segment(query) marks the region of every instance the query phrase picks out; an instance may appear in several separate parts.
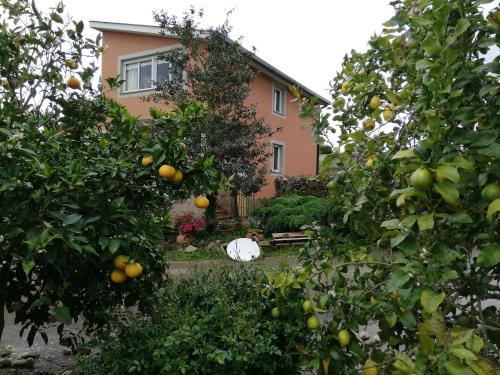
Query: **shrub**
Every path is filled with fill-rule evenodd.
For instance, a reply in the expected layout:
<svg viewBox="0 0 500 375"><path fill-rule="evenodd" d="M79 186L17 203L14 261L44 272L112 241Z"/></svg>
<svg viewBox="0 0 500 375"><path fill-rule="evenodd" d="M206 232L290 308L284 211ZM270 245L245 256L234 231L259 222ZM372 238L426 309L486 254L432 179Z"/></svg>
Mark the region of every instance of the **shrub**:
<svg viewBox="0 0 500 375"><path fill-rule="evenodd" d="M276 196L295 195L310 195L320 197L326 197L328 194L328 190L325 181L321 179L317 179L313 177L304 176L288 177L279 177L275 179L275 186Z"/></svg>
<svg viewBox="0 0 500 375"><path fill-rule="evenodd" d="M262 220L263 226L266 232L279 232L299 230L304 225L316 222L323 225L327 224L328 218L328 199L311 196L302 196L295 195L283 197L275 198L266 206L256 209L253 214Z"/></svg>
<svg viewBox="0 0 500 375"><path fill-rule="evenodd" d="M252 267L235 270L224 269L208 274L198 274L177 284L170 284L160 298L154 311L148 316L135 315L130 312L119 312L111 322L112 327L96 340L97 353L83 358L80 363L85 374L179 374L183 373L204 374L292 374L297 372L301 359L296 347L302 347L310 335L299 304L287 305L283 301L288 297L301 300L303 296L294 290L275 298L268 295L262 295L261 291L268 281L265 273L257 268ZM282 315L277 319L272 319L271 310L278 305Z"/></svg>
<svg viewBox="0 0 500 375"><path fill-rule="evenodd" d="M182 214L175 217L174 222L175 227L179 233L186 234L197 234L201 233L204 229L206 225L206 220L203 218L195 218L192 212L187 212Z"/></svg>

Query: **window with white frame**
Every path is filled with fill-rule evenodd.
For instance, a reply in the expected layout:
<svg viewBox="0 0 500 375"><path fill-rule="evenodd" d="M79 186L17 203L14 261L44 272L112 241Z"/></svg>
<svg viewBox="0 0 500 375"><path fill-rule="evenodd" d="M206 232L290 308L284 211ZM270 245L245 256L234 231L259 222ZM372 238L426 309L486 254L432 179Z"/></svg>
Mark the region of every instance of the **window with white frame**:
<svg viewBox="0 0 500 375"><path fill-rule="evenodd" d="M285 109L286 91L284 87L274 82L273 85L273 94L272 101L273 109L273 113L283 116L285 115Z"/></svg>
<svg viewBox="0 0 500 375"><path fill-rule="evenodd" d="M282 174L284 173L284 144L280 143L272 142L271 145L271 165L270 169L271 173L275 173Z"/></svg>
<svg viewBox="0 0 500 375"><path fill-rule="evenodd" d="M154 89L155 82L161 82L167 80L182 80L182 72L180 69L173 66L168 62L164 60L161 60L154 56L140 58L127 60L122 60L122 73L125 80L123 91L125 93L150 90Z"/></svg>

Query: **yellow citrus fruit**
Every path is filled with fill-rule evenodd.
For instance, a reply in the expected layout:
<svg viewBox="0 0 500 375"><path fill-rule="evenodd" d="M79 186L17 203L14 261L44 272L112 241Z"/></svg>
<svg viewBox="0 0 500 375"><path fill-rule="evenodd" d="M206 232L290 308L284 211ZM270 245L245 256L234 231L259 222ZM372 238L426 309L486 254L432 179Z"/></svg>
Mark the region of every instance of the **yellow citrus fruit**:
<svg viewBox="0 0 500 375"><path fill-rule="evenodd" d="M9 83L7 79L3 79L1 83L3 88L6 89L10 88L9 87Z"/></svg>
<svg viewBox="0 0 500 375"><path fill-rule="evenodd" d="M495 200L500 198L500 185L492 183L485 186L486 187L482 190L481 195L484 200L488 202L491 202Z"/></svg>
<svg viewBox="0 0 500 375"><path fill-rule="evenodd" d="M280 317L280 309L278 307L274 307L271 311L271 314L274 319L276 319Z"/></svg>
<svg viewBox="0 0 500 375"><path fill-rule="evenodd" d="M146 155L148 156L143 157L141 162L143 166L146 166L152 163L153 163L154 159L155 158L151 155Z"/></svg>
<svg viewBox="0 0 500 375"><path fill-rule="evenodd" d="M379 96L376 95L372 97L369 104L372 109L376 109L380 107L382 103L382 102Z"/></svg>
<svg viewBox="0 0 500 375"><path fill-rule="evenodd" d="M378 367L379 365L378 363L370 359L368 359L362 369L360 373L360 375L378 375L379 373Z"/></svg>
<svg viewBox="0 0 500 375"><path fill-rule="evenodd" d="M76 90L77 89L81 89L81 82L76 77L72 76L67 80L67 85L72 89Z"/></svg>
<svg viewBox="0 0 500 375"><path fill-rule="evenodd" d="M368 167L372 167L376 159L376 156L374 155L369 155L366 160L366 166Z"/></svg>
<svg viewBox="0 0 500 375"><path fill-rule="evenodd" d="M338 332L338 340L341 347L346 347L350 342L351 338L350 333L348 330L344 329Z"/></svg>
<svg viewBox="0 0 500 375"><path fill-rule="evenodd" d="M159 174L160 176L165 178L172 179L176 173L176 169L173 166L169 165L162 165L159 170Z"/></svg>
<svg viewBox="0 0 500 375"><path fill-rule="evenodd" d="M375 125L375 123L373 119L369 118L370 119L366 119L363 123L363 126L366 131L370 131L374 129Z"/></svg>
<svg viewBox="0 0 500 375"><path fill-rule="evenodd" d="M312 316L308 318L307 324L309 329L312 330L317 330L320 326L320 322L317 316L316 315L312 315Z"/></svg>
<svg viewBox="0 0 500 375"><path fill-rule="evenodd" d="M341 88L341 92L345 94L345 93L349 92L351 85L350 81L346 81L342 83Z"/></svg>
<svg viewBox="0 0 500 375"><path fill-rule="evenodd" d="M133 278L135 278L142 274L143 269L141 265L138 263L129 263L125 268L125 273L128 277Z"/></svg>
<svg viewBox="0 0 500 375"><path fill-rule="evenodd" d="M208 207L209 205L209 201L206 197L200 196L198 197L196 197L194 201L194 205L199 208L204 209Z"/></svg>
<svg viewBox="0 0 500 375"><path fill-rule="evenodd" d="M302 305L303 309L305 313L311 312L313 310L313 306L311 301L307 300L305 300Z"/></svg>
<svg viewBox="0 0 500 375"><path fill-rule="evenodd" d="M76 69L78 68L78 64L75 60L71 59L67 60L66 60L65 64L68 68L72 69Z"/></svg>
<svg viewBox="0 0 500 375"><path fill-rule="evenodd" d="M127 278L127 276L123 271L119 270L114 270L111 274L111 280L115 283L123 283Z"/></svg>
<svg viewBox="0 0 500 375"><path fill-rule="evenodd" d="M115 268L119 270L124 270L127 265L130 258L126 255L119 255L115 258L114 262Z"/></svg>
<svg viewBox="0 0 500 375"><path fill-rule="evenodd" d="M383 111L383 117L385 121L390 121L393 117L393 112L391 110L387 109Z"/></svg>
<svg viewBox="0 0 500 375"><path fill-rule="evenodd" d="M171 180L175 183L179 183L182 182L183 178L183 173L181 171L177 170Z"/></svg>
<svg viewBox="0 0 500 375"><path fill-rule="evenodd" d="M413 172L410 178L410 182L412 186L419 190L426 190L430 188L432 186L433 182L433 178L431 173L428 169L424 168L420 168Z"/></svg>

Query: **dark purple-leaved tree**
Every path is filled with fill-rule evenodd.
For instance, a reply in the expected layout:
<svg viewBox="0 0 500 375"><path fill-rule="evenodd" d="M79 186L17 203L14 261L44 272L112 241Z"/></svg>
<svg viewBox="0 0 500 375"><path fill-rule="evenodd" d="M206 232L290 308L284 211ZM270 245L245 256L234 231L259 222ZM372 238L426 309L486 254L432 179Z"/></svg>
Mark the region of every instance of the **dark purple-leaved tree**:
<svg viewBox="0 0 500 375"><path fill-rule="evenodd" d="M265 184L266 160L269 155L265 140L275 132L270 125L257 116L256 105L247 102L256 71L252 64L252 53L241 46L241 38L233 41L229 37L231 27L227 19L221 26L200 30L199 21L203 16L203 12L192 8L179 19L164 12L156 13L154 17L162 29L164 35L179 38L180 47L168 50L160 57L169 63L171 78L157 83L157 92L150 100L161 102L175 103L189 98L207 103L212 115L201 130L190 137L188 146L192 152L214 156L215 168L222 174L229 178L231 194L233 198L232 211L233 216L238 216L236 201L238 193L249 195L258 191ZM209 197L211 202L207 217L211 223L215 223L216 195Z"/></svg>

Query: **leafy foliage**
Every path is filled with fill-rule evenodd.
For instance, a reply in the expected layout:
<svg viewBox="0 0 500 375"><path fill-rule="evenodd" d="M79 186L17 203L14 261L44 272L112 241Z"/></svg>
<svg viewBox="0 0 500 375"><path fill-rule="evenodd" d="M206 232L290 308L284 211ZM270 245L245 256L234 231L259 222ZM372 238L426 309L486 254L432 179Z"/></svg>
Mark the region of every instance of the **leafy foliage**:
<svg viewBox="0 0 500 375"><path fill-rule="evenodd" d="M328 199L311 196L293 196L279 197L271 200L268 206L257 208L252 214L261 219L264 228L266 232L276 232L295 231L300 230L302 226L311 224L316 221L319 224L326 224L328 219Z"/></svg>
<svg viewBox="0 0 500 375"><path fill-rule="evenodd" d="M211 111L211 115L205 126L189 138L187 144L193 151L215 156L214 165L219 172L229 177L233 190L248 194L256 193L264 185L268 153L267 144L260 140L272 135L275 131L261 119L257 117L255 104L248 104L248 98L256 72L252 65L251 52L244 50L238 41L229 40L231 28L228 21L218 27L199 30L197 18L203 16L202 12L197 13L192 9L180 20L166 13L155 14L155 18L167 36L178 37L181 47L172 49L164 53L161 57L170 62L174 67L183 71L185 79L181 82L177 81L165 81L158 84L159 91L153 98L157 101L177 102L190 98L207 104Z"/></svg>
<svg viewBox="0 0 500 375"><path fill-rule="evenodd" d="M320 197L326 197L328 194L328 190L324 179L313 178L305 176L296 176L290 177L285 176L281 177L277 177L275 180L275 188L277 196L290 195L310 195Z"/></svg>
<svg viewBox="0 0 500 375"><path fill-rule="evenodd" d="M199 274L175 284L171 284L161 295L155 308L148 317L119 313L112 322L112 329L102 335L97 344L98 353L83 360L82 366L86 374L160 374L185 373L208 374L296 374L300 363L300 354L296 349L296 345L304 345L309 335L296 306L280 306L282 313L279 319L272 319L271 311L278 301L268 295L263 297L260 291L267 281L266 275L255 267L237 269L222 269L209 274ZM300 298L301 292L292 290L285 295Z"/></svg>
<svg viewBox="0 0 500 375"><path fill-rule="evenodd" d="M494 374L493 364L499 361L499 269L498 244L500 224L498 200L488 201L482 193L486 185L500 183L499 144L499 56L491 46L499 47L499 11L496 7L486 18L481 5L491 1L422 0L393 2L397 14L384 25L384 31L370 40L370 47L366 53L353 52L345 58L342 70L332 82L332 112L319 117L314 101L304 100L303 115L317 116L316 138L326 140L332 131L340 130L339 143L323 162L322 171L326 176L335 171L331 181L334 226L332 231L322 228L304 253L303 266L294 274L298 281L317 296L316 310L328 314L317 338L315 355L312 360L322 373L354 374L365 361L372 367L374 360L382 373L397 370L404 374ZM345 349L339 345L337 334L342 328L358 334ZM377 329L380 340L363 341L359 334L367 326Z"/></svg>
<svg viewBox="0 0 500 375"><path fill-rule="evenodd" d="M207 107L196 102L182 102L170 115L160 110L151 110L152 121L141 123L123 107L92 87L93 65L86 67L81 64L85 56L98 56L100 49L97 44L83 37L83 22L66 25L62 19L63 6L59 6L48 15L40 14L33 3L24 0L14 1L2 0L0 49L1 55L0 75L5 83L0 90L0 276L0 319L5 307L16 314L16 323L22 324L21 334L29 327L28 342L32 342L38 329L47 342L43 329L49 324L61 323L60 333L64 325L83 317L90 327L106 323L107 310L116 304L137 305L146 310L155 290L165 281L165 265L155 243L163 237L164 215L174 199L190 196L216 184L215 174L208 156L190 154L182 143L183 138L201 126L207 118ZM145 270L141 277L122 284L112 284L110 280L114 257L121 253L142 264ZM184 171L184 181L177 186L160 178L157 170L162 163L169 163ZM81 89L70 90L65 82L70 75L84 82ZM154 162L146 166L141 165L141 157L152 154Z"/></svg>

